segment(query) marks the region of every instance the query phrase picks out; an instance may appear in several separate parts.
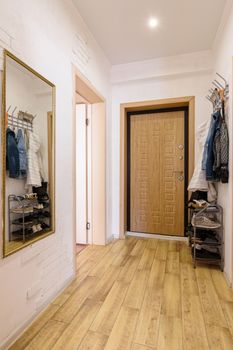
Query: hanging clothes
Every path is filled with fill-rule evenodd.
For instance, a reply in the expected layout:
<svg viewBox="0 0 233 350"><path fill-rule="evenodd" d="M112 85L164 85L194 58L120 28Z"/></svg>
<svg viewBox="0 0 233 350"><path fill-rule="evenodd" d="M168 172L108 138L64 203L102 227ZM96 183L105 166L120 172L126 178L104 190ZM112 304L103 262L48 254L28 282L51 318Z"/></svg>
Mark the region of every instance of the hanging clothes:
<svg viewBox="0 0 233 350"><path fill-rule="evenodd" d="M20 168L19 153L16 140L15 134L14 130L13 132L10 128L7 128L6 135L6 170L9 171L9 177L12 178L18 178L20 174Z"/></svg>
<svg viewBox="0 0 233 350"><path fill-rule="evenodd" d="M199 143L201 150L199 158L192 177L188 187L188 190L192 192L199 191L208 191L208 183L206 179L206 175L205 170L202 169L202 156L206 138L207 138L207 134L209 129L210 124L209 120L200 125L197 130L196 135L196 137Z"/></svg>
<svg viewBox="0 0 233 350"><path fill-rule="evenodd" d="M210 126L210 122L208 119L207 121L201 124L198 129L196 133L196 137L201 149L200 155L196 166L192 177L188 187L188 191L194 192L198 191L207 192L207 198L208 202L212 202L216 201L217 197L217 193L215 188L214 185L206 180L206 174L205 170L202 169L203 150L205 145L205 141L209 132Z"/></svg>
<svg viewBox="0 0 233 350"><path fill-rule="evenodd" d="M227 125L224 119L222 123L221 122L220 135L220 143L221 147L220 156L220 164L221 162L220 169L220 178L222 183L228 183L229 179L229 171L228 167L229 163L229 138Z"/></svg>
<svg viewBox="0 0 233 350"><path fill-rule="evenodd" d="M21 177L25 177L27 173L27 152L25 147L25 143L22 130L20 129L19 128L17 135L17 145L19 153L19 168Z"/></svg>
<svg viewBox="0 0 233 350"><path fill-rule="evenodd" d="M216 134L217 131L220 126L221 120L221 114L219 110L217 112L213 113L211 118L212 118L211 124L206 143L206 150L207 148L206 155L206 161L205 165L206 171L206 180L208 181L215 182L219 181L219 179L218 175L214 169L215 156L214 155L214 148L216 151L217 147L214 143L215 138ZM205 162L205 159L202 160Z"/></svg>
<svg viewBox="0 0 233 350"><path fill-rule="evenodd" d="M40 148L41 144L39 136L33 132L29 132L29 141L28 156L27 160L28 162L27 181L26 185L29 186L33 186L37 187L41 186L41 182L44 177L44 174L42 166L42 161L40 152Z"/></svg>

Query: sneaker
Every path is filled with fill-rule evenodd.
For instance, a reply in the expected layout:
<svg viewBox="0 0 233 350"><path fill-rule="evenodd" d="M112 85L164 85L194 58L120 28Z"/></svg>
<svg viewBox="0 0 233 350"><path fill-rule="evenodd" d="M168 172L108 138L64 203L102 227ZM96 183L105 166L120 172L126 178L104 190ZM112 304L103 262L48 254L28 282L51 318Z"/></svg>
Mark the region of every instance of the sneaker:
<svg viewBox="0 0 233 350"><path fill-rule="evenodd" d="M187 205L191 208L198 209L203 209L207 207L208 206L208 202L204 200L196 200L194 199L193 201L189 202L189 205Z"/></svg>
<svg viewBox="0 0 233 350"><path fill-rule="evenodd" d="M37 210L42 209L44 208L43 204L39 204L41 203L37 204L34 206L34 209L39 209Z"/></svg>
<svg viewBox="0 0 233 350"><path fill-rule="evenodd" d="M24 212L24 214L33 213L33 207L31 206L27 206L29 207L18 207L11 209L11 212L19 214L23 214Z"/></svg>
<svg viewBox="0 0 233 350"><path fill-rule="evenodd" d="M205 228L216 229L222 226L221 225L221 224L215 221L214 221L203 215L201 216L193 216L192 221L192 225L197 227L198 228Z"/></svg>

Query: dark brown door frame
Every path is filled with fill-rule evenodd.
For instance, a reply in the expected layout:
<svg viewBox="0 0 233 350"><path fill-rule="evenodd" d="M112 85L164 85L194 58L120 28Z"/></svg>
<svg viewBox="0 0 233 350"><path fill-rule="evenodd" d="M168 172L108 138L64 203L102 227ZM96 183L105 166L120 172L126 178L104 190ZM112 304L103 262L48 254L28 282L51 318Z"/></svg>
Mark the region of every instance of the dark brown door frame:
<svg viewBox="0 0 233 350"><path fill-rule="evenodd" d="M152 110L164 108L183 107L188 107L189 114L188 135L188 174L187 174L189 182L191 178L194 170L194 147L195 117L195 96L189 96L183 97L156 100L139 102L125 103L120 105L120 216L119 220L120 234L120 238L124 238L127 230L127 113L140 110Z"/></svg>

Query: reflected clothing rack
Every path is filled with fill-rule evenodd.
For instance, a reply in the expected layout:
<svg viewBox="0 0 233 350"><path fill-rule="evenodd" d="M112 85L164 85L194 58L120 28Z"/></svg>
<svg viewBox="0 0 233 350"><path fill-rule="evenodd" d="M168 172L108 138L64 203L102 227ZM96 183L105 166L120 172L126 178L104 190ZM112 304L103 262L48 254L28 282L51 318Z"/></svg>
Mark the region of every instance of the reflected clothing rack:
<svg viewBox="0 0 233 350"><path fill-rule="evenodd" d="M32 121L27 121L20 119L19 118L12 115L8 114L8 126L11 127L15 128L19 128L33 132L33 125Z"/></svg>

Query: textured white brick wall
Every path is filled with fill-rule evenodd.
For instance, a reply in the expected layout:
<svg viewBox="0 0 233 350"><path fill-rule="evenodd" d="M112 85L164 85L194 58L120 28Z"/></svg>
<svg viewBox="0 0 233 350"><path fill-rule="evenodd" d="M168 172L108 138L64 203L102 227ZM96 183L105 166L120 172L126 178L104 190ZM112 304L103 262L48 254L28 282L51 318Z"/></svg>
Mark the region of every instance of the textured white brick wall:
<svg viewBox="0 0 233 350"><path fill-rule="evenodd" d="M28 323L64 286L72 277L74 273L73 238L74 231L73 222L73 172L74 168L72 142L72 86L71 63L75 64L108 100L110 91L109 85L110 65L90 33L70 0L42 0L38 1L24 0L0 0L0 71L2 67L2 56L3 48L6 48L23 60L55 84L57 89L56 118L56 233L44 239L5 259L0 259L0 349L5 349L7 345Z"/></svg>

